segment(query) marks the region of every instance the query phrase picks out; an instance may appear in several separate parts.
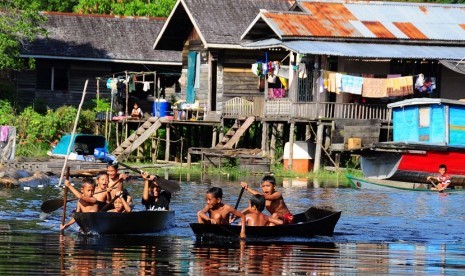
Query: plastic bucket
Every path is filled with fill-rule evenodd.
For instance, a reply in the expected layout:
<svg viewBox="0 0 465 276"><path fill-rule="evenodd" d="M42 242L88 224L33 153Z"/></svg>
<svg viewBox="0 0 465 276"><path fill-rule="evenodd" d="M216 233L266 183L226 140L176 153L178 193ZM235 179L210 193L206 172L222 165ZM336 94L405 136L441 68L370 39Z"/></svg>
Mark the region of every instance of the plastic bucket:
<svg viewBox="0 0 465 276"><path fill-rule="evenodd" d="M169 116L170 114L169 110L170 108L170 103L165 100L158 100L154 102L152 112L155 117L162 117Z"/></svg>

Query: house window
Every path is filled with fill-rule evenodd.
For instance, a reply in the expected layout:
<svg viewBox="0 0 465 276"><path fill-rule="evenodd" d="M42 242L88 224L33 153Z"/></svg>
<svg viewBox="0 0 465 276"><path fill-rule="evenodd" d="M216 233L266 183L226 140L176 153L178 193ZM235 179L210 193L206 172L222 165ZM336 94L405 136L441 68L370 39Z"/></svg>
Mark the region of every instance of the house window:
<svg viewBox="0 0 465 276"><path fill-rule="evenodd" d="M64 91L68 90L68 80L69 82L68 73L68 69L64 67L52 66L50 67L45 67L37 68L37 89L41 89L55 91Z"/></svg>

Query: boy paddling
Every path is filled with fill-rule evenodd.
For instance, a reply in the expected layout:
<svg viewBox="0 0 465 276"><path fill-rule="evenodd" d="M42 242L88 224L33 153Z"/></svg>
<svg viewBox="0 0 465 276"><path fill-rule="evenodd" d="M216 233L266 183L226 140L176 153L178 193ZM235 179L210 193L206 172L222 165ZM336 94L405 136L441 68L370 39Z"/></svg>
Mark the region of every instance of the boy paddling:
<svg viewBox="0 0 465 276"><path fill-rule="evenodd" d="M276 181L273 176L265 176L262 180L261 186L264 197L266 201L266 208L273 218L282 220L284 224L293 224L293 216L290 212L285 203L283 198L282 193L275 190ZM242 187L253 195L259 194L261 193L250 188L246 182L241 182ZM248 208L242 212L246 214L249 212L249 208Z"/></svg>
<svg viewBox="0 0 465 276"><path fill-rule="evenodd" d="M432 190L437 190L441 192L442 192L449 186L451 182L450 177L447 173L447 168L445 164L440 164L439 167L439 175L435 177L436 176L429 176L427 177L427 181L431 181L435 180L439 183L436 185L437 186L430 189Z"/></svg>

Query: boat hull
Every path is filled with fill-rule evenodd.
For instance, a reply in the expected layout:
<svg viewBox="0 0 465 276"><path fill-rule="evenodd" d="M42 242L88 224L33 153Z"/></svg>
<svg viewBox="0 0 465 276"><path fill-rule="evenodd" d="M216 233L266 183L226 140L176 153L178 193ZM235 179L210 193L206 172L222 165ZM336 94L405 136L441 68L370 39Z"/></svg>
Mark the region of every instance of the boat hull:
<svg viewBox="0 0 465 276"><path fill-rule="evenodd" d="M376 179L367 178L363 177L355 177L348 175L346 175L352 188L359 189L363 189L382 190L386 191L405 190L423 192L429 192L438 193L438 190L431 190L432 184L421 183L415 182L408 182L388 180ZM449 193L465 193L465 189L447 189L446 191Z"/></svg>
<svg viewBox="0 0 465 276"><path fill-rule="evenodd" d="M334 232L334 229L342 213L324 208L310 207L306 212L294 215L295 224L272 226L253 226L246 227L246 234L247 238L271 238L294 237L311 237L319 235L324 236L332 236ZM198 238L207 237L213 238L226 237L238 238L240 234L241 226L235 225L225 225L209 224L191 223L190 226L195 234Z"/></svg>
<svg viewBox="0 0 465 276"><path fill-rule="evenodd" d="M465 186L465 156L465 149L459 148L452 148L445 146L435 146L399 143L380 143L374 146L377 150L362 155L361 162L362 171L365 177L372 179L387 179L399 181L414 182L421 182L426 183L426 177L438 174L438 169L440 164L447 164L447 172L451 177L451 185L456 186ZM396 145L399 152L382 151L389 149L394 148ZM385 147L389 144L389 148Z"/></svg>
<svg viewBox="0 0 465 276"><path fill-rule="evenodd" d="M74 213L73 216L83 232L88 233L111 234L131 234L154 233L174 226L175 211L138 211L136 212L123 213L109 212L81 213Z"/></svg>

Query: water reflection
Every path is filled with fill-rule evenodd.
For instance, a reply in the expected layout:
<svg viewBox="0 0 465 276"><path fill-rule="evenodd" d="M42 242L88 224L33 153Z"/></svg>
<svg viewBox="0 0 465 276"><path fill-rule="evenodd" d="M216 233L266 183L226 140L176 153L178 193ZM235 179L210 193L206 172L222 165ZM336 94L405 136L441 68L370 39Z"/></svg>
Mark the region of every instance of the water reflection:
<svg viewBox="0 0 465 276"><path fill-rule="evenodd" d="M303 275L314 274L430 274L434 275L459 274L465 269L465 231L463 226L465 198L460 195L443 195L432 193L360 191L338 187L336 183L298 179L278 179L278 188L283 194L290 209L297 214L312 205L332 207L343 212L332 237L317 237L309 239L258 242L197 243L188 224L195 219L195 213L204 206L204 193L211 186L223 187L225 203L234 204L240 191L239 181L243 180L255 184L261 180L262 175L255 175L242 179L224 175L191 176L187 179L184 175L169 178L181 180L182 192L174 196L172 205L176 212L176 227L155 235L85 237L77 235L77 228L63 236L59 236L61 210L46 215L40 213L40 206L43 201L62 196L62 190L55 187L32 188L28 191L17 189L0 189L0 275L34 274L43 275L76 274L89 275L167 275L172 274L193 275L221 274L225 275L268 274ZM138 203L142 192L142 185L136 181L126 185ZM238 209L245 208L248 202L245 194ZM73 210L72 203L67 209Z"/></svg>

